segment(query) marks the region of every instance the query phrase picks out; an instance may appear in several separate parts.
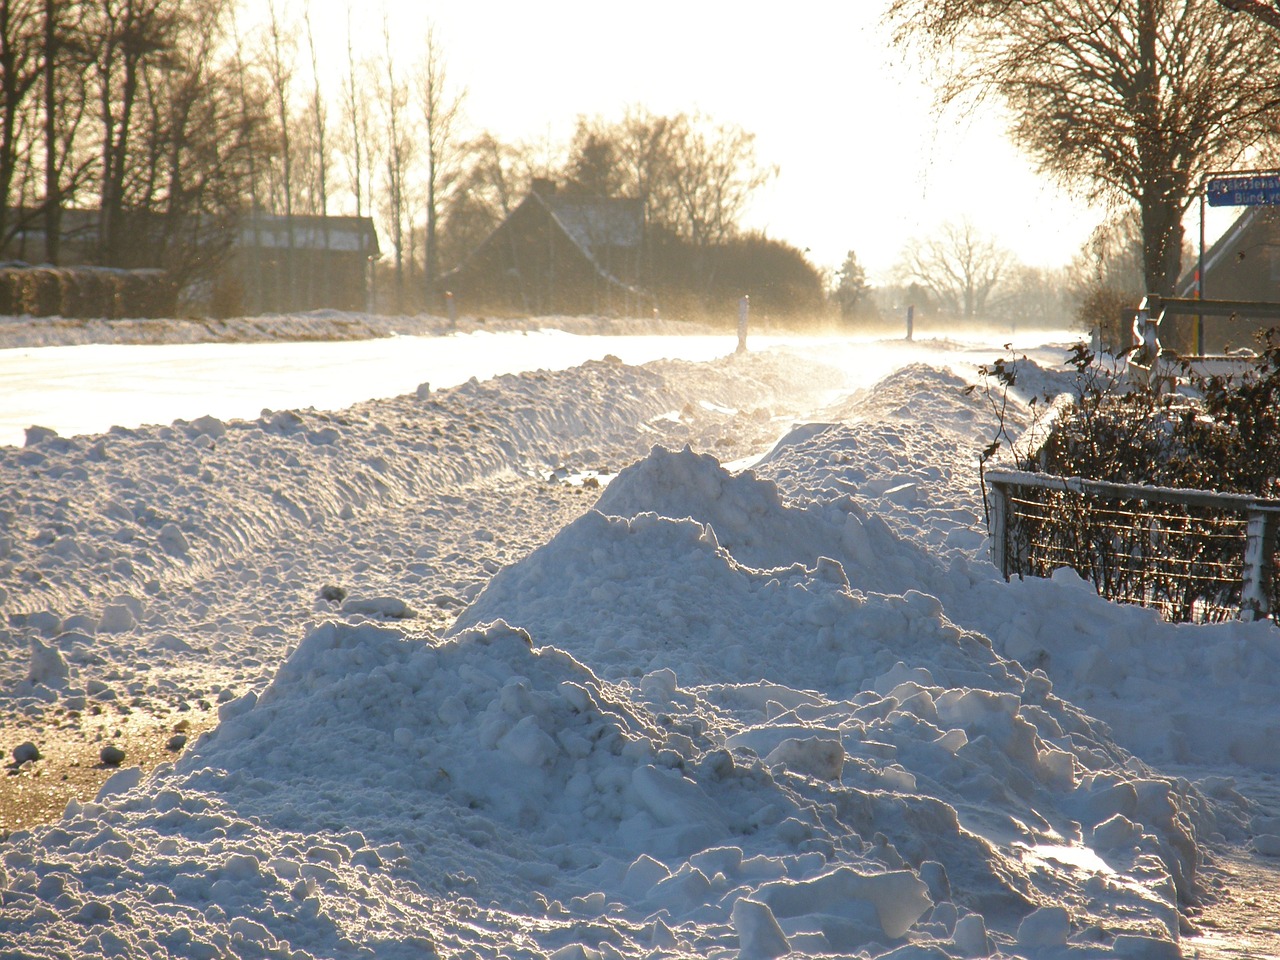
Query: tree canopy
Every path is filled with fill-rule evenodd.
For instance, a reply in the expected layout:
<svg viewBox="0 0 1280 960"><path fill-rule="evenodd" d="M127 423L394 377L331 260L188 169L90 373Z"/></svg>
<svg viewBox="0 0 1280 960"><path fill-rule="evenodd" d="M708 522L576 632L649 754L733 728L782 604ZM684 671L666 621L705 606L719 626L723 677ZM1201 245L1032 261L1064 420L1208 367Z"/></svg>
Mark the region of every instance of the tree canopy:
<svg viewBox="0 0 1280 960"><path fill-rule="evenodd" d="M969 221L945 224L935 237L912 240L903 250L896 272L903 283L917 282L928 290L943 310L957 318L971 320L983 316L991 296L1014 259L1011 253L980 232Z"/></svg>
<svg viewBox="0 0 1280 960"><path fill-rule="evenodd" d="M1041 172L1095 200L1135 204L1141 213L1145 280L1148 292L1170 293L1179 274L1183 232L1181 220L1207 172L1233 165L1275 134L1280 123L1280 46L1273 35L1232 14L1231 9L1270 6L1243 0L1043 0L894 0L889 16L901 41L956 46L955 68L940 83L940 103L953 104L970 96L995 95L1009 107L1012 139L1034 159Z"/></svg>

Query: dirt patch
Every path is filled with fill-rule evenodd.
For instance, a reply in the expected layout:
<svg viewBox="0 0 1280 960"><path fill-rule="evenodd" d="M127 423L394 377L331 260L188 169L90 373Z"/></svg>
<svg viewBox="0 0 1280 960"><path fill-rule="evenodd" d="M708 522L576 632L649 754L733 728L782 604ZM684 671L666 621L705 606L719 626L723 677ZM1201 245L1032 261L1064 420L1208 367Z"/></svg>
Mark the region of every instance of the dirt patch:
<svg viewBox="0 0 1280 960"><path fill-rule="evenodd" d="M96 704L81 712L56 707L38 719L10 716L0 720L0 746L3 750L4 767L0 768L0 840L17 831L58 820L70 800L91 801L105 781L119 769L140 766L147 773L161 763L174 760L201 734L216 724L217 712L213 705L196 705L185 711L148 710L113 704ZM39 752L39 758L17 764L14 749L30 742ZM102 751L110 745L124 752L120 763L104 763Z"/></svg>

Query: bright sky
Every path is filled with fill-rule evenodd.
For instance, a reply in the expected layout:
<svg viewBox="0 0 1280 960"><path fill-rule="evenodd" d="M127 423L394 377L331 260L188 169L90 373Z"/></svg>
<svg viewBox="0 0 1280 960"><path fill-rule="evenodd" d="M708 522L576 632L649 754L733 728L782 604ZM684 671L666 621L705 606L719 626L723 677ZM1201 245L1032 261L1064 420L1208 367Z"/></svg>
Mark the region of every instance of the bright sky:
<svg viewBox="0 0 1280 960"><path fill-rule="evenodd" d="M801 0L780 4L775 0L653 0L643 5L577 0L457 2L389 0L393 32L411 61L428 22L434 25L452 85L466 88L466 118L471 126L510 141L567 141L580 114L618 119L628 105L642 104L655 113L702 112L717 122L736 124L755 134L758 160L781 171L754 201L744 224L808 250L815 265L836 268L852 249L875 281L882 281L909 238L930 236L943 222L969 218L982 232L994 235L1029 265L1061 267L1077 252L1104 214L1038 182L1027 161L1005 140L1001 123L990 114L967 120L934 116L929 63L909 60L889 45L879 20L887 0L838 4ZM354 17L372 49L381 47L381 17L371 11ZM332 21L342 33L347 0L311 0L337 12Z"/></svg>

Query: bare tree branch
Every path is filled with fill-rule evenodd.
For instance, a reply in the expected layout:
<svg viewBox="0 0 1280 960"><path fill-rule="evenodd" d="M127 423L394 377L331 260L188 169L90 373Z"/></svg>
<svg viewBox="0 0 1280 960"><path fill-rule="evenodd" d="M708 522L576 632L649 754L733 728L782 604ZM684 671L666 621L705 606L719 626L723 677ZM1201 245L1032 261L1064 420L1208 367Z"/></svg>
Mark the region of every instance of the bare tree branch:
<svg viewBox="0 0 1280 960"><path fill-rule="evenodd" d="M1280 4L1263 2L1263 0L1217 0L1223 7L1234 12L1244 13L1270 26L1276 30L1280 30Z"/></svg>

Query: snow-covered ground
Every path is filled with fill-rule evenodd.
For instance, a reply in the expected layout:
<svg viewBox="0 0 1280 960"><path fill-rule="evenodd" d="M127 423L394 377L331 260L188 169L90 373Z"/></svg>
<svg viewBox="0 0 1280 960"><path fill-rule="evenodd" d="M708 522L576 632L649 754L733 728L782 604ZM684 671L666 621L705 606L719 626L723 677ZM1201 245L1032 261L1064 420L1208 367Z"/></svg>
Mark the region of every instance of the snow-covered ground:
<svg viewBox="0 0 1280 960"><path fill-rule="evenodd" d="M1168 626L1147 611L1104 603L1073 575L1004 584L987 561L974 455L990 434L989 412L932 344L869 390L851 390L849 372L871 348L754 351L705 363L599 361L357 404L341 411L274 411L244 422L206 418L69 439L36 430L25 447L0 447L0 690L8 690L6 731L47 732L93 719L145 715L198 735L148 776L128 766L52 824L11 834L0 846L0 956L629 958L634 957L1173 957L1233 947L1192 936L1225 863L1279 854L1280 709L1273 694L1280 639L1273 625ZM1063 349L1044 348L1023 380L1053 390ZM38 759L15 768L18 781L39 771Z"/></svg>

